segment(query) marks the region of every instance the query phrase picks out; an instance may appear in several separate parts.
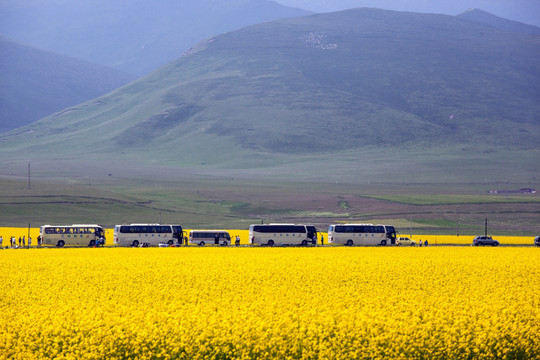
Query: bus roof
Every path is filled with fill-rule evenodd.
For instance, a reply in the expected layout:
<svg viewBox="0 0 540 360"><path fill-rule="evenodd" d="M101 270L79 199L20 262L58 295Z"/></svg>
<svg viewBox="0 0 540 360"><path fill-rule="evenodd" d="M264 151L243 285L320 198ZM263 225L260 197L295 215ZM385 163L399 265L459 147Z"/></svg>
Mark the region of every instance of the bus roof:
<svg viewBox="0 0 540 360"><path fill-rule="evenodd" d="M52 225L46 224L48 225L43 225L40 227L102 227L101 225L95 224L82 224L64 225Z"/></svg>

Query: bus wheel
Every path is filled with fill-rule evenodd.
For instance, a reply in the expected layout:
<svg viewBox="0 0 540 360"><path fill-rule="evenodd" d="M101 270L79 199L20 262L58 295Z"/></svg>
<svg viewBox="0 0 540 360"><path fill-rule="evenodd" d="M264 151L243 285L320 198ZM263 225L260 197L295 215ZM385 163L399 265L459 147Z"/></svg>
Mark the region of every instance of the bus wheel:
<svg viewBox="0 0 540 360"><path fill-rule="evenodd" d="M139 242L136 240L134 240L132 244L132 247L138 247L139 246Z"/></svg>
<svg viewBox="0 0 540 360"><path fill-rule="evenodd" d="M269 246L274 246L274 241L273 240L269 240L267 244Z"/></svg>
<svg viewBox="0 0 540 360"><path fill-rule="evenodd" d="M227 241L223 241L222 246L228 246L228 245Z"/></svg>
<svg viewBox="0 0 540 360"><path fill-rule="evenodd" d="M95 245L95 240L91 240L89 244L89 247L94 247Z"/></svg>
<svg viewBox="0 0 540 360"><path fill-rule="evenodd" d="M174 240L169 240L168 243L169 246L172 246L174 242L172 241Z"/></svg>
<svg viewBox="0 0 540 360"><path fill-rule="evenodd" d="M58 241L57 246L58 247L64 247L65 243L63 240L59 240L61 241Z"/></svg>
<svg viewBox="0 0 540 360"><path fill-rule="evenodd" d="M302 246L307 246L307 240L303 240L302 242Z"/></svg>
<svg viewBox="0 0 540 360"><path fill-rule="evenodd" d="M353 245L353 241L349 239L346 243L346 246L352 246Z"/></svg>
<svg viewBox="0 0 540 360"><path fill-rule="evenodd" d="M382 246L386 246L387 245L387 241L386 240L382 240L380 244Z"/></svg>
<svg viewBox="0 0 540 360"><path fill-rule="evenodd" d="M201 242L200 241L199 246L205 246L205 242Z"/></svg>

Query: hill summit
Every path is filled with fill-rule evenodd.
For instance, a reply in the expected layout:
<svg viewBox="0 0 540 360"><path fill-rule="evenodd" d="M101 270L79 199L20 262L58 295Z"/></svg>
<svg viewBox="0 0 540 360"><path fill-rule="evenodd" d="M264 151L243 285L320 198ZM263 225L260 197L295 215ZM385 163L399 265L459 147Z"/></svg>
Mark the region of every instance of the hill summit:
<svg viewBox="0 0 540 360"><path fill-rule="evenodd" d="M193 48L182 57L147 76L106 96L44 119L1 139L2 153L10 149L26 156L63 156L80 158L133 156L168 163L214 163L239 159L235 166L250 166L244 160L270 155L284 158L298 155L358 151L368 148L399 149L413 146L428 151L446 146L468 147L475 143L493 149L537 149L540 87L540 36L506 31L459 17L429 14L420 14L363 8L276 21L253 26L211 38Z"/></svg>

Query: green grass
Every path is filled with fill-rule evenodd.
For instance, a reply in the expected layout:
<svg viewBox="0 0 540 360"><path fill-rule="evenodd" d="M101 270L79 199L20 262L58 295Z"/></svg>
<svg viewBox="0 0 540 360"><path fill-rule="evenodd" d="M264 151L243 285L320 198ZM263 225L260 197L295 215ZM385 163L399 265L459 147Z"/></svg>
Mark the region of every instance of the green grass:
<svg viewBox="0 0 540 360"><path fill-rule="evenodd" d="M411 194L409 195L371 195L366 197L400 203L404 204L419 205L441 205L464 204L489 204L520 203L540 203L540 197L534 194L520 195L504 195L500 194L496 195L448 195L426 194Z"/></svg>
<svg viewBox="0 0 540 360"><path fill-rule="evenodd" d="M533 235L539 232L538 217L540 205L536 197L526 202L517 202L505 197L498 201L478 203L478 195L429 195L428 191L447 189L444 185L432 186L423 194L416 194L417 188L406 185L372 185L360 186L349 184L280 181L221 178L185 178L179 181L142 178L120 179L106 177L89 182L59 180L33 181L29 190L25 181L0 179L0 217L4 226L27 226L29 222L34 226L46 224L97 223L109 227L123 223L178 223L187 228L230 228L247 229L250 224L263 222L310 223L323 230L331 223L376 223L393 224L401 233L420 232L427 234L482 233L485 219L489 218L490 227L498 233L512 235ZM391 191L396 192L402 191L403 195L384 196L380 194ZM346 203L347 211L342 207Z"/></svg>

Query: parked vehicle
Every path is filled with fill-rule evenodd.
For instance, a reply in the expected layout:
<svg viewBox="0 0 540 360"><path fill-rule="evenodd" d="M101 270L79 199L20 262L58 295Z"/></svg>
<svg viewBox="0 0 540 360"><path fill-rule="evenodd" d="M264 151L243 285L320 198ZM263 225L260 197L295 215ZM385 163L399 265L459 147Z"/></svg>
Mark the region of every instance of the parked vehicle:
<svg viewBox="0 0 540 360"><path fill-rule="evenodd" d="M392 245L396 244L396 232L394 226L388 225L358 224L333 224L329 226L328 233L328 240L329 244L341 244L347 246L360 245L367 246L365 245L377 246L375 245L385 246L388 244Z"/></svg>
<svg viewBox="0 0 540 360"><path fill-rule="evenodd" d="M536 246L540 246L540 236L537 236L536 238L535 236L534 243Z"/></svg>
<svg viewBox="0 0 540 360"><path fill-rule="evenodd" d="M317 231L315 227L311 225L295 224L264 224L258 225L254 224L249 226L249 238L250 244L256 244L269 246L280 245L301 245L305 246L309 244L316 244L316 239Z"/></svg>
<svg viewBox="0 0 540 360"><path fill-rule="evenodd" d="M416 244L416 242L408 237L398 237L396 241L396 244L399 246L415 246Z"/></svg>
<svg viewBox="0 0 540 360"><path fill-rule="evenodd" d="M477 246L481 245L483 246L487 245L494 246L498 246L500 242L494 239L490 236L476 236L473 240L473 245Z"/></svg>
<svg viewBox="0 0 540 360"><path fill-rule="evenodd" d="M103 246L105 241L105 232L102 226L95 224L87 224L85 225L63 225L59 226L53 225L44 225L40 227L40 233L38 241L44 245L52 245L57 247L72 246Z"/></svg>
<svg viewBox="0 0 540 360"><path fill-rule="evenodd" d="M113 235L113 241L115 245L120 246L142 247L155 246L159 246L159 244L166 244L170 246L174 245L176 243L181 244L183 240L183 231L181 225L148 224L127 224L125 225L115 225Z"/></svg>
<svg viewBox="0 0 540 360"><path fill-rule="evenodd" d="M213 244L217 245L226 246L231 243L231 237L228 231L222 230L192 230L189 234L189 243L194 244L200 246L204 246L207 244Z"/></svg>

